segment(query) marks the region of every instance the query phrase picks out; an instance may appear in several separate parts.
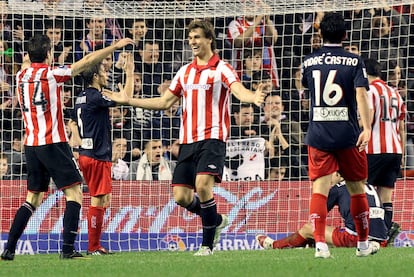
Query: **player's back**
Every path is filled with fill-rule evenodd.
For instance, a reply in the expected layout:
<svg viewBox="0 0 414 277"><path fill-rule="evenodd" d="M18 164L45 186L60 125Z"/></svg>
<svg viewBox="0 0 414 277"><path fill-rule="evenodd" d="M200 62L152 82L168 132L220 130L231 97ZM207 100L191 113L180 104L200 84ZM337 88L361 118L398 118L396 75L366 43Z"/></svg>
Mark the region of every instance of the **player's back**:
<svg viewBox="0 0 414 277"><path fill-rule="evenodd" d="M63 142L67 142L67 138L62 108L61 94L62 84L71 78L71 71L69 67L62 67L50 69L48 65L39 63L33 63L31 67L26 68L16 74L16 84L19 102L22 112L26 129L26 136L25 145L34 146L38 146L55 143Z"/></svg>
<svg viewBox="0 0 414 277"><path fill-rule="evenodd" d="M115 103L109 100L105 99L97 89L89 87L80 93L76 99L75 105L76 119L80 136L81 136L82 142L79 152L81 155L85 155L98 160L111 161L111 157L112 147L110 134L111 128L109 113L109 107L115 106Z"/></svg>
<svg viewBox="0 0 414 277"><path fill-rule="evenodd" d="M329 150L342 149L354 146L360 132L357 117L356 88L361 87L368 88L368 82L364 68L364 64L361 58L356 55L343 50L341 45L335 44L336 45L325 46L305 57L303 64L303 77L302 82L304 86L309 88L311 101L310 116L310 122L305 142L310 145L319 149Z"/></svg>
<svg viewBox="0 0 414 277"><path fill-rule="evenodd" d="M400 122L403 121L406 115L406 107L402 98L399 93L389 86L384 81L377 79L371 82L368 95L372 101L374 112L374 116L372 126L372 131L370 140L366 149L367 154L372 154L391 153L402 154L402 148L400 132Z"/></svg>
<svg viewBox="0 0 414 277"><path fill-rule="evenodd" d="M385 213L378 195L374 187L366 183L365 188L366 194L370 212L369 233L370 238L375 238L379 240L385 240L387 237L387 230L384 219L384 215ZM334 206L338 206L340 214L344 221L345 227L349 230L354 233L356 232L355 228L354 221L350 212L350 196L344 181L333 186L332 187L329 192L327 206L328 204L328 211L330 211Z"/></svg>

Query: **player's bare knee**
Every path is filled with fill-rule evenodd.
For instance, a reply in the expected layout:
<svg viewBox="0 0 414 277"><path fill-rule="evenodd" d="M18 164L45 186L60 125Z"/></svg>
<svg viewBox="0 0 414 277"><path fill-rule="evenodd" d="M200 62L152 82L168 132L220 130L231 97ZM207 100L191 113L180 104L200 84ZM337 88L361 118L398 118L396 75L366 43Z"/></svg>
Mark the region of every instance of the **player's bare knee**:
<svg viewBox="0 0 414 277"><path fill-rule="evenodd" d="M193 194L191 191L184 189L180 187L174 187L173 190L173 195L175 202L179 205L183 207L186 207L192 202Z"/></svg>
<svg viewBox="0 0 414 277"><path fill-rule="evenodd" d="M72 201L82 204L82 193L80 185L76 185L68 188L64 189L64 191L66 198L67 201Z"/></svg>
<svg viewBox="0 0 414 277"><path fill-rule="evenodd" d="M28 192L26 199L26 202L30 203L33 207L38 208L42 202L44 194L44 192L40 192L36 193Z"/></svg>

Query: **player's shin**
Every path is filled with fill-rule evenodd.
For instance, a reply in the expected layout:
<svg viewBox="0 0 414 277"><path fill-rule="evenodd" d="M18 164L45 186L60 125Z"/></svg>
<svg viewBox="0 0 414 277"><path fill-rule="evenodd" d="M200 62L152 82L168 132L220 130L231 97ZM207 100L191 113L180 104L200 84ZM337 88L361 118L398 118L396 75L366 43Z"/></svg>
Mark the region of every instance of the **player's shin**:
<svg viewBox="0 0 414 277"><path fill-rule="evenodd" d="M217 213L217 206L214 198L211 199L205 202L200 203L201 208L201 212L200 213L202 221L203 229L203 237L202 246L208 246L212 251L213 247L213 244L216 228L218 214Z"/></svg>

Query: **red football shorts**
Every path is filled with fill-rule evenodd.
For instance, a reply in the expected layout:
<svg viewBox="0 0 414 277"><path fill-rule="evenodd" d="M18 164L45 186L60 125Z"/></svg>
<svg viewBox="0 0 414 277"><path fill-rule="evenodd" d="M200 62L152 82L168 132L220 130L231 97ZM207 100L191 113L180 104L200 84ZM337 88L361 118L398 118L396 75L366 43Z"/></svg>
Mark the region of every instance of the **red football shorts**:
<svg viewBox="0 0 414 277"><path fill-rule="evenodd" d="M87 156L79 155L79 165L82 172L84 178L88 186L89 190L91 196L96 196L105 195L111 193L112 189L112 185L111 172L112 162L107 161L103 161L97 160Z"/></svg>
<svg viewBox="0 0 414 277"><path fill-rule="evenodd" d="M334 246L339 247L356 247L357 245L358 237L349 233L343 228L338 227L333 230L332 237L332 241Z"/></svg>
<svg viewBox="0 0 414 277"><path fill-rule="evenodd" d="M338 171L345 180L350 181L359 181L367 179L368 175L368 170L367 159L365 151L359 152L356 147L331 151L323 151L310 146L308 146L308 157L309 177L312 181L316 179L333 173Z"/></svg>

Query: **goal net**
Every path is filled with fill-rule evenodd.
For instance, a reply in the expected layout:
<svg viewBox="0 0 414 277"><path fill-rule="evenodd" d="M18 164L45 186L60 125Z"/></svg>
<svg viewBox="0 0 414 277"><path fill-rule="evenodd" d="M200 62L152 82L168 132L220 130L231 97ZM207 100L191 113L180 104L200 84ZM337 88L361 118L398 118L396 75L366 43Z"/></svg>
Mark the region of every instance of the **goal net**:
<svg viewBox="0 0 414 277"><path fill-rule="evenodd" d="M414 45L414 1L374 0L350 1L299 0L289 1L248 0L230 1L226 0L138 1L109 1L65 0L43 1L10 0L0 2L0 117L1 161L0 210L0 251L5 245L11 223L16 211L25 200L27 173L23 150L24 128L15 92L15 75L21 66L29 38L38 33L48 34L53 44L53 66L72 64L91 52L106 46L123 37L131 37L135 44L106 58L104 63L109 73L108 89L117 90L117 83L126 81L123 71L124 52L133 53L135 66L134 85L134 97L157 97L164 91L179 68L192 61L192 53L187 42L186 26L194 19L208 20L215 26L217 54L234 67L244 85L254 90L259 82L268 82L272 87L272 95L262 107L246 106L231 98L231 129L222 183L216 185L214 190L219 212L228 215L230 225L225 228L217 249L226 250L259 249L254 239L257 233L269 234L272 238L281 238L295 231L308 221L308 215L311 186L307 173L307 151L303 141L308 123L309 94L300 84L300 67L303 57L321 46L322 41L318 33L319 23L325 11L341 12L346 20L348 31L344 46L364 57L374 57L381 63L384 79L400 93L406 102L408 111L406 123L407 137L403 168L393 196L394 219L401 227L402 231L395 239L393 246L414 246L413 200L414 196L414 129L413 125ZM202 229L200 218L189 213L175 203L169 186L176 159L181 110L178 104L167 111L158 112L125 106L113 108L110 112L114 145L113 150L113 185L112 202L105 212L102 240L102 246L114 251L172 250L196 250L201 243ZM17 254L52 253L60 251L62 223L65 204L64 197L51 180L49 193L31 219L17 247ZM77 77L64 85L62 96L65 120L72 118L76 95L83 89L82 78ZM82 209L77 248L84 252L87 248L87 213L90 202L87 186L84 186L84 201ZM150 159L157 155L165 160L156 167L150 167L148 175L136 169L143 166L143 157ZM338 212L334 209L329 216L329 225L339 226L343 224ZM274 126L267 121L271 113L276 113L280 127L280 136L275 135ZM76 158L79 145L70 138L70 143ZM259 16L258 27L253 27L249 35L246 30ZM163 151L150 150L159 141ZM239 37L242 33L253 38L243 42ZM161 173L159 167L168 167L167 173ZM72 130L67 128L69 139ZM115 148L115 140L120 146Z"/></svg>

